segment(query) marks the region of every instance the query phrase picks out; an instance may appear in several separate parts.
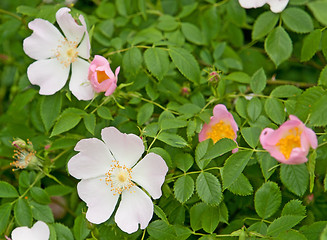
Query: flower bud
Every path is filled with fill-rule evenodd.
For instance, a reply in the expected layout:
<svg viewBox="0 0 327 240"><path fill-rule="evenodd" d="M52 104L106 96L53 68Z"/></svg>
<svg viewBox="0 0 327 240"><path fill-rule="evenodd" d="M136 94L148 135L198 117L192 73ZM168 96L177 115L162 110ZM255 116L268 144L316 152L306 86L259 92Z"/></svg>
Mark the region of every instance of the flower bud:
<svg viewBox="0 0 327 240"><path fill-rule="evenodd" d="M94 90L99 93L101 92L105 92L105 96L109 96L113 93L117 86L118 75L121 67L117 67L115 71L115 75L111 70L110 65L106 58L103 57L98 55L95 55L94 59L91 63L88 72L88 78Z"/></svg>

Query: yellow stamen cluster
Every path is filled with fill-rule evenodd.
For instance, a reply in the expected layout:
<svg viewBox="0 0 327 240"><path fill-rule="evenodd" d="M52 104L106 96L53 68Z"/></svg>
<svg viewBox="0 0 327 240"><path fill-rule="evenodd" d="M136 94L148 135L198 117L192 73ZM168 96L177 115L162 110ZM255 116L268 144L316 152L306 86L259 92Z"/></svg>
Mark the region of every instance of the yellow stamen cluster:
<svg viewBox="0 0 327 240"><path fill-rule="evenodd" d="M62 40L61 42L57 47L56 52L55 50L55 55L58 60L62 64L66 67L68 67L71 63L76 61L78 54L77 47L78 43L75 41L68 41L66 38L63 42Z"/></svg>
<svg viewBox="0 0 327 240"><path fill-rule="evenodd" d="M291 153L294 148L298 148L301 147L301 130L300 132L298 128L294 128L296 129L289 130L289 135L288 135L285 137L280 139L276 146L278 146L281 153L285 156L285 157L287 161L290 157Z"/></svg>
<svg viewBox="0 0 327 240"><path fill-rule="evenodd" d="M15 167L17 168L12 170L14 171L18 169L22 169L27 168L29 164L35 157L36 152L34 151L28 151L24 149L16 149L18 150L14 150L14 153L13 158L16 159L14 162L10 163L10 165Z"/></svg>
<svg viewBox="0 0 327 240"><path fill-rule="evenodd" d="M207 133L207 138L211 138L213 141L215 143L221 139L224 138L234 139L235 137L235 133L230 124L226 124L223 120L220 120L219 122L212 126L210 130Z"/></svg>
<svg viewBox="0 0 327 240"><path fill-rule="evenodd" d="M114 191L113 195L120 194L124 191L129 189L136 184L131 181L131 179L132 169L125 166L125 165L121 166L118 162L117 160L113 160L111 166L110 164L110 169L105 175L105 181L106 185L110 186L110 191Z"/></svg>

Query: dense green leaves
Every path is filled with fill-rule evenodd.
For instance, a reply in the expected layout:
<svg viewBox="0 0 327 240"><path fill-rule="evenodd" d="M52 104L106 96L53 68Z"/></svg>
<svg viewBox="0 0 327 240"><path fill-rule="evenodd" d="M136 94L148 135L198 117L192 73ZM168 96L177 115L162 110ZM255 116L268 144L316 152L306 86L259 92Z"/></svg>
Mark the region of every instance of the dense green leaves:
<svg viewBox="0 0 327 240"><path fill-rule="evenodd" d="M306 61L310 60L317 51L319 49L321 38L321 31L318 29L313 31L304 38L302 47L301 52L301 61Z"/></svg>
<svg viewBox="0 0 327 240"><path fill-rule="evenodd" d="M286 215L288 216L283 216L274 220L268 228L267 230L267 234L271 236L275 236L282 232L290 229L299 223L304 217L305 216L298 216Z"/></svg>
<svg viewBox="0 0 327 240"><path fill-rule="evenodd" d="M201 172L203 173L200 173L196 180L196 188L198 195L205 203L213 205L217 205L221 202L222 198L221 186L218 179L213 175L211 173L205 172Z"/></svg>
<svg viewBox="0 0 327 240"><path fill-rule="evenodd" d="M309 180L309 174L307 168L304 164L296 165L287 165L283 164L280 170L280 174L281 180L283 183L290 191L299 196L303 196L308 186Z"/></svg>
<svg viewBox="0 0 327 240"><path fill-rule="evenodd" d="M162 80L166 73L168 72L169 68L169 62L168 55L167 51L164 50L159 48L148 48L144 53L144 57L145 63L150 72L156 77L160 80Z"/></svg>

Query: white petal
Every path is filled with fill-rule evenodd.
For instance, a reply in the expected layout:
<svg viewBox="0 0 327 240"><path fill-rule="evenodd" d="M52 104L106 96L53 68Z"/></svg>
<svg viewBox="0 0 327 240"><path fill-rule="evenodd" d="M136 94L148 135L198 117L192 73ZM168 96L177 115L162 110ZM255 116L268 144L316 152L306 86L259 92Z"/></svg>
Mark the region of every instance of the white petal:
<svg viewBox="0 0 327 240"><path fill-rule="evenodd" d="M287 5L289 0L267 0L267 2L270 6L271 11L275 13L278 13L283 11Z"/></svg>
<svg viewBox="0 0 327 240"><path fill-rule="evenodd" d="M45 240L49 239L50 235L50 231L49 228L46 223L45 223L41 221L37 221L31 229L35 237L34 236L34 240Z"/></svg>
<svg viewBox="0 0 327 240"><path fill-rule="evenodd" d="M77 49L78 51L78 55L82 57L82 58L89 59L90 55L90 42L89 35L87 31L85 31L85 34L80 44ZM83 16L81 15L80 14L79 18L82 24L85 28L86 30L86 24Z"/></svg>
<svg viewBox="0 0 327 240"><path fill-rule="evenodd" d="M13 230L12 233L12 240L48 240L50 235L49 227L44 222L40 221L37 221L31 229L27 227L19 227Z"/></svg>
<svg viewBox="0 0 327 240"><path fill-rule="evenodd" d="M78 179L92 178L96 177L101 176L108 172L113 158L107 147L101 140L94 138L88 139L83 139L78 142L75 147L74 151L81 151L77 155L73 156L69 161L67 165L69 173L74 177Z"/></svg>
<svg viewBox="0 0 327 240"><path fill-rule="evenodd" d="M28 27L34 32L24 40L23 45L24 52L30 57L37 60L42 59L50 58L55 56L55 53L58 46L64 39L64 38L59 31L54 25L47 21L42 19L35 19L28 24Z"/></svg>
<svg viewBox="0 0 327 240"><path fill-rule="evenodd" d="M59 9L56 14L56 18L57 22L62 30L64 34L69 41L74 41L79 44L86 30L86 27L82 25L78 25L78 24L69 12L70 12L70 9L66 7Z"/></svg>
<svg viewBox="0 0 327 240"><path fill-rule="evenodd" d="M153 204L149 196L143 191L135 186L127 190L122 193L122 198L116 213L115 217L115 221L120 229L130 234L138 230L139 224L141 225L141 229L145 229L148 225L153 215Z"/></svg>
<svg viewBox="0 0 327 240"><path fill-rule="evenodd" d="M88 70L90 63L82 59L78 58L77 58L75 62L72 63L72 73L69 85L69 88L75 97L79 100L89 100L93 98L95 93L91 84L89 80L88 79Z"/></svg>
<svg viewBox="0 0 327 240"><path fill-rule="evenodd" d="M106 183L103 176L102 178L84 179L79 182L77 186L78 196L87 204L88 208L86 215L87 220L93 223L98 224L102 223L109 219L113 212L118 201L119 195L114 195L110 190L110 186L106 185Z"/></svg>
<svg viewBox="0 0 327 240"><path fill-rule="evenodd" d="M266 0L239 0L240 5L244 8L255 8L262 7L266 2Z"/></svg>
<svg viewBox="0 0 327 240"><path fill-rule="evenodd" d="M107 127L102 130L101 134L104 141L107 145L109 149L112 153L114 157L119 163L124 165L129 168L133 166L141 156L144 151L144 147L143 142L141 138L133 134L128 134L122 133L114 127Z"/></svg>
<svg viewBox="0 0 327 240"><path fill-rule="evenodd" d="M51 95L62 89L66 82L68 78L70 67L66 67L62 64L55 58L53 59L39 60L34 62L28 67L27 72L28 78L31 83L35 85L39 85L40 89L39 93L43 95Z"/></svg>
<svg viewBox="0 0 327 240"><path fill-rule="evenodd" d="M132 180L141 186L155 199L160 198L162 194L161 187L165 180L165 176L168 170L168 168L165 162L162 157L154 153L150 153L144 157L132 170Z"/></svg>

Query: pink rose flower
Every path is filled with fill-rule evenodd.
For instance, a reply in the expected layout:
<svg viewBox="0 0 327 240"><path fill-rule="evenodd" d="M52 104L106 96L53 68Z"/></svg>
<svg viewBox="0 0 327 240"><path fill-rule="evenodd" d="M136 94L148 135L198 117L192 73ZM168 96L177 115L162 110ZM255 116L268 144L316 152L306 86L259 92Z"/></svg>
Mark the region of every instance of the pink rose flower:
<svg viewBox="0 0 327 240"><path fill-rule="evenodd" d="M232 115L223 104L219 104L214 107L213 111L213 115L210 119L210 120L209 124L204 124L199 134L199 142L201 142L209 138L211 138L213 141L215 143L221 139L224 138L228 138L233 140L236 141L238 127ZM233 152L237 152L237 149L234 149Z"/></svg>
<svg viewBox="0 0 327 240"><path fill-rule="evenodd" d="M269 152L271 156L275 158L279 162L287 164L301 164L308 161L307 157L310 147L316 149L318 144L316 135L314 131L306 127L294 114L289 116L290 119L284 123L276 130L269 128L263 130L260 136L260 141L263 148Z"/></svg>
<svg viewBox="0 0 327 240"><path fill-rule="evenodd" d="M115 71L115 75L111 70L110 65L106 58L103 57L98 55L95 55L94 60L91 62L88 73L88 78L94 90L99 93L101 92L105 92L105 96L109 96L113 93L117 86L118 74L120 70L120 67L117 67Z"/></svg>

